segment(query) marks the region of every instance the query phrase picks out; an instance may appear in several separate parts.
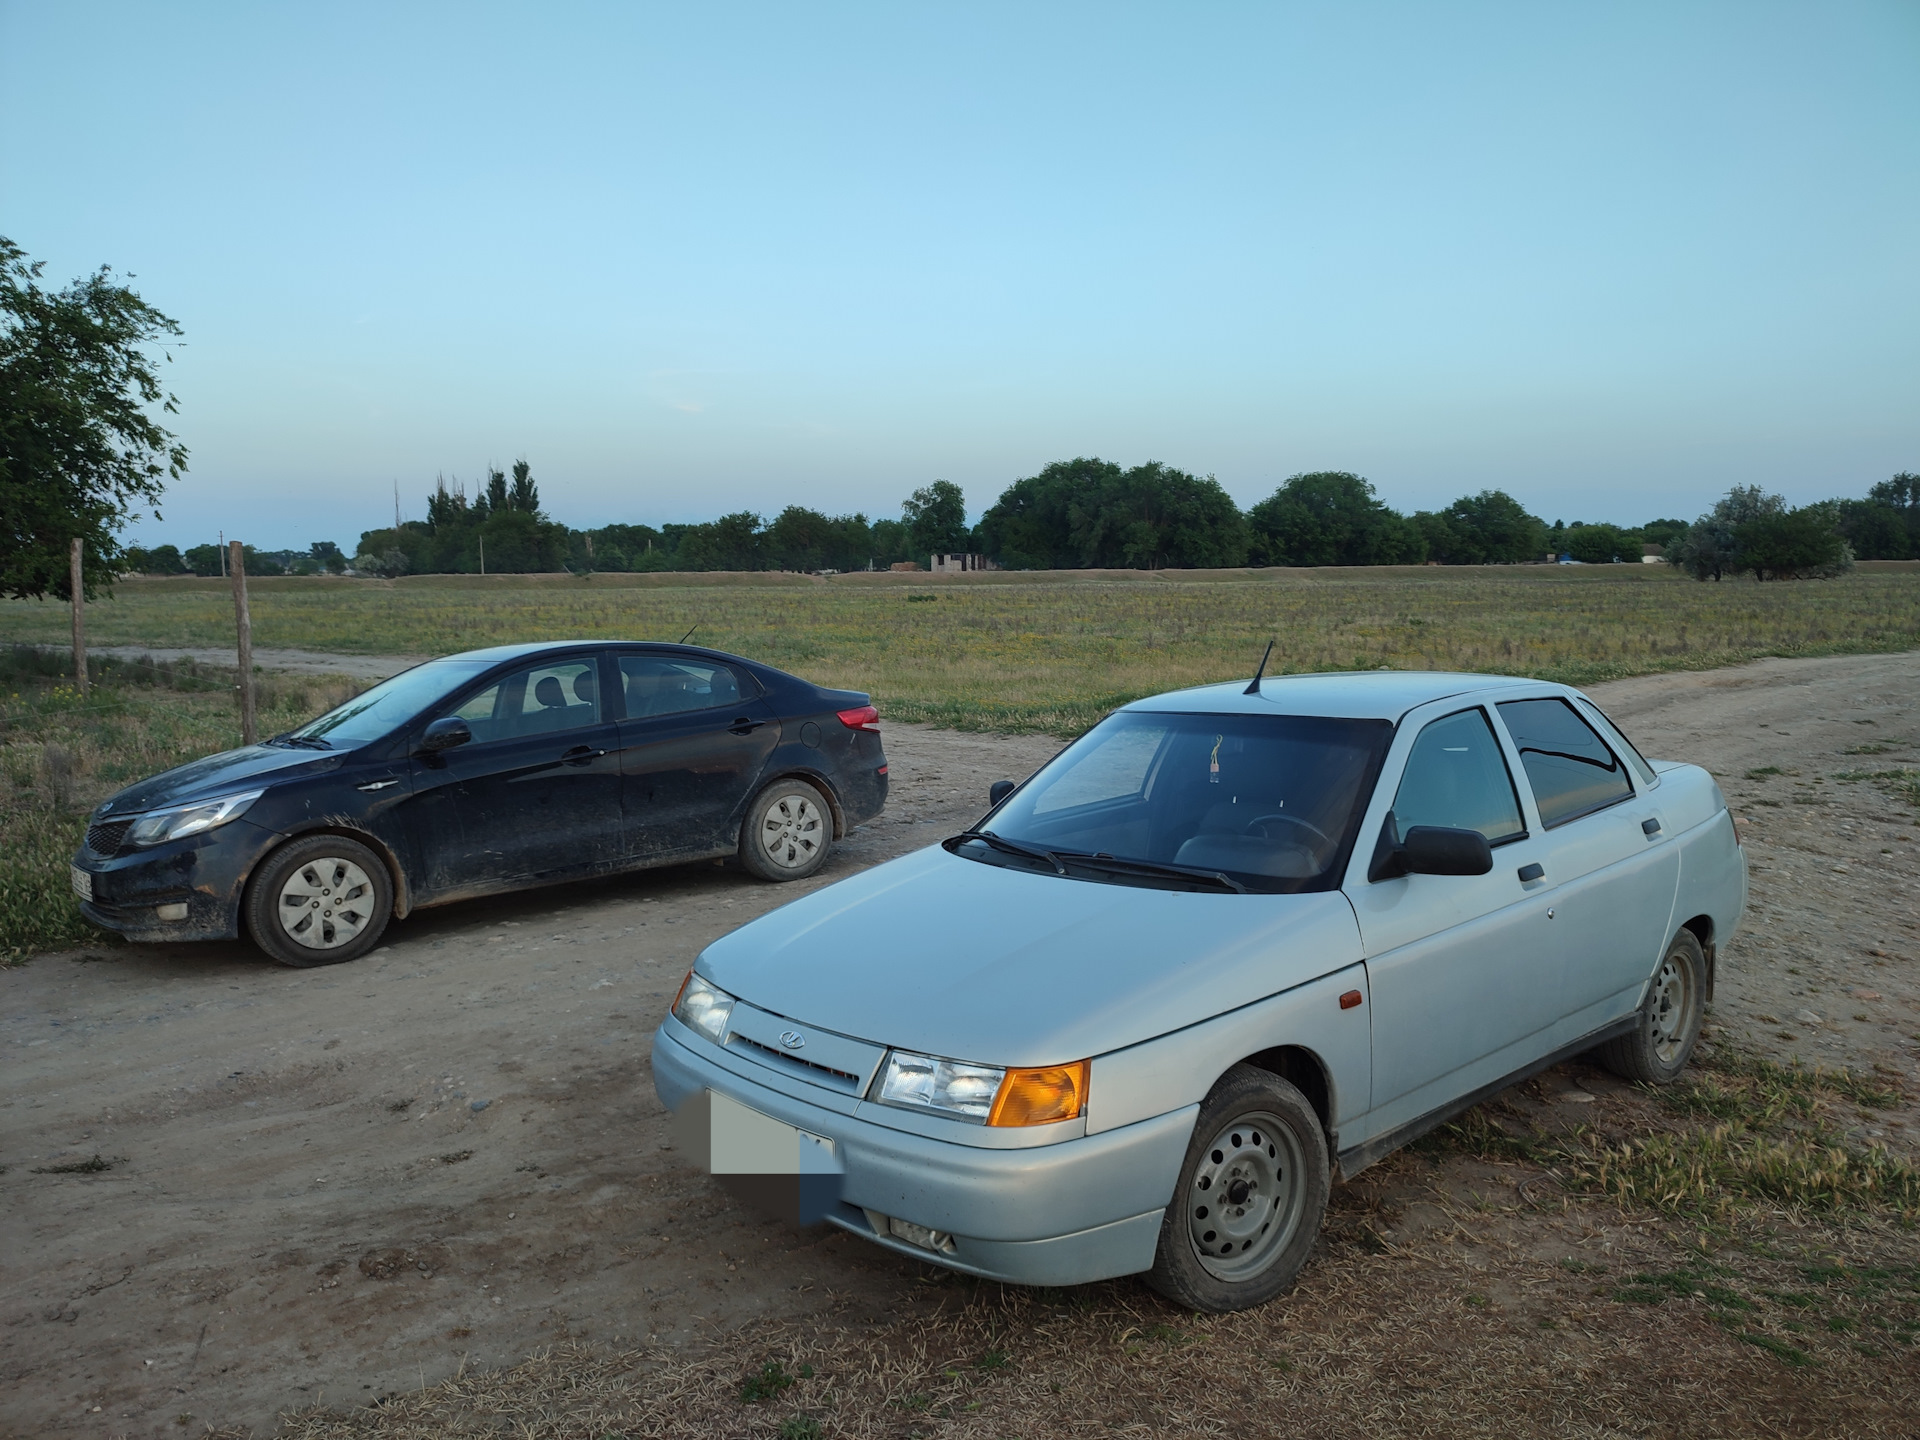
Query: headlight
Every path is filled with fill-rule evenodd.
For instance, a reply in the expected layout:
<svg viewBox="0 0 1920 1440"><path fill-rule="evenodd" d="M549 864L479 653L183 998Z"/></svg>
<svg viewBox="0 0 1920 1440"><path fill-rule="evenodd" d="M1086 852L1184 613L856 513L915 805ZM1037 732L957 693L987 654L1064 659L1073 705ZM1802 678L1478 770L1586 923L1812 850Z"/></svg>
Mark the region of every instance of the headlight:
<svg viewBox="0 0 1920 1440"><path fill-rule="evenodd" d="M881 1102L907 1108L930 1109L977 1122L985 1122L1006 1072L1002 1068L967 1064L895 1050L889 1057L878 1096Z"/></svg>
<svg viewBox="0 0 1920 1440"><path fill-rule="evenodd" d="M210 830L241 816L265 791L255 790L190 805L174 807L141 816L133 821L126 835L126 844L148 846Z"/></svg>
<svg viewBox="0 0 1920 1440"><path fill-rule="evenodd" d="M897 1051L891 1053L876 1096L881 1102L906 1108L926 1109L997 1127L1029 1126L1073 1119L1085 1113L1091 1062L1081 1061L1069 1065L1007 1070Z"/></svg>
<svg viewBox="0 0 1920 1440"><path fill-rule="evenodd" d="M718 1044L723 1043L734 998L690 971L671 1012L686 1025Z"/></svg>

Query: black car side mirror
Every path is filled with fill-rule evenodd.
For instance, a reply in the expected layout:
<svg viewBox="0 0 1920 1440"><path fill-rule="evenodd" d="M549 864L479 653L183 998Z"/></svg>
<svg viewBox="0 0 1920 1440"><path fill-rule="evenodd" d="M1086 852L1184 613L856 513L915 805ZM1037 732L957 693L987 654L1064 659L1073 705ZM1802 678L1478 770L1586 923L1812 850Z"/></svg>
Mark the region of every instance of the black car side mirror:
<svg viewBox="0 0 1920 1440"><path fill-rule="evenodd" d="M1015 782L1003 779L994 782L990 785L989 796L991 805L996 807L1017 788Z"/></svg>
<svg viewBox="0 0 1920 1440"><path fill-rule="evenodd" d="M1491 849L1483 834L1472 829L1432 826L1411 826L1402 840L1396 844L1397 822L1389 811L1370 865L1368 877L1370 883L1411 874L1466 876L1486 874L1492 870Z"/></svg>
<svg viewBox="0 0 1920 1440"><path fill-rule="evenodd" d="M430 723L423 734L420 744L422 750L433 752L441 751L463 745L472 740L472 733L467 721L457 716L440 718Z"/></svg>

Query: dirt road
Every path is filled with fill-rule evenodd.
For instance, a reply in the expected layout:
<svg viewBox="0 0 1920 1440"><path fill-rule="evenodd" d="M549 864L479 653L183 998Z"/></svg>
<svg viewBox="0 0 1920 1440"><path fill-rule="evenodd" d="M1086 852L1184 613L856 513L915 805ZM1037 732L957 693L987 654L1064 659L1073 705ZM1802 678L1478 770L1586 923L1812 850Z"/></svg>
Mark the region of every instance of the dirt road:
<svg viewBox="0 0 1920 1440"><path fill-rule="evenodd" d="M95 948L0 973L0 1034L9 1080L0 1107L0 1201L9 1217L0 1278L0 1426L18 1434L182 1435L216 1422L270 1429L279 1410L320 1400L348 1406L443 1378L462 1362L506 1364L559 1337L683 1346L755 1321L899 1319L924 1301L916 1267L835 1232L769 1231L677 1165L648 1075L649 1035L693 955L716 936L794 896L731 871L701 866L426 912L395 928L381 951L344 968L285 971L241 946ZM1919 1082L1920 956L1915 814L1873 783L1835 776L1913 763L1920 750L1920 654L1792 662L1623 682L1594 692L1649 755L1707 763L1750 824L1755 910L1723 961L1716 1027L1830 1064L1881 1061ZM895 797L885 817L854 835L816 885L927 843L978 815L991 779L1024 774L1054 750L1054 741L889 728ZM1911 1152L1904 1111L1890 1113L1885 1139ZM97 1156L107 1170L45 1174Z"/></svg>

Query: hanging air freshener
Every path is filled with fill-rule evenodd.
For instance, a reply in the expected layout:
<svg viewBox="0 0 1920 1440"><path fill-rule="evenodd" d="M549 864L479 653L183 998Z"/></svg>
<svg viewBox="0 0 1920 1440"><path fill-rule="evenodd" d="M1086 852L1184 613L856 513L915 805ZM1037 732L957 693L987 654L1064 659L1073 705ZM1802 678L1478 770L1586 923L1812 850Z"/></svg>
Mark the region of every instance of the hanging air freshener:
<svg viewBox="0 0 1920 1440"><path fill-rule="evenodd" d="M1211 754L1209 769L1209 783L1218 785L1220 772L1219 751L1224 739L1224 735L1216 735L1215 741Z"/></svg>

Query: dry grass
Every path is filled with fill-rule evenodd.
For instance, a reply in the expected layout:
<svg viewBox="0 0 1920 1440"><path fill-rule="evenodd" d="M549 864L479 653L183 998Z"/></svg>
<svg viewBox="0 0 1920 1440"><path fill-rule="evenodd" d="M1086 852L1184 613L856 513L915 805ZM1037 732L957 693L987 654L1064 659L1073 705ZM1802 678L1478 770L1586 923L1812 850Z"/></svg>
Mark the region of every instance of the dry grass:
<svg viewBox="0 0 1920 1440"><path fill-rule="evenodd" d="M872 692L891 717L975 728L1076 733L1114 705L1147 693L1250 674L1268 637L1276 637L1275 673L1392 667L1498 671L1584 683L1654 670L1709 668L1758 657L1894 650L1920 647L1920 569L1865 572L1831 582L1698 584L1655 566L1596 566L1201 572L1083 572L943 578L754 576L420 577L394 582L286 578L257 581L251 589L256 645L352 653L427 655L514 641L585 637L677 639L694 626L694 641L759 657L823 683ZM123 581L114 599L89 607L89 635L99 644L228 646L232 636L230 597L220 581ZM37 602L0 602L0 638L58 644L65 635L65 611Z"/></svg>

